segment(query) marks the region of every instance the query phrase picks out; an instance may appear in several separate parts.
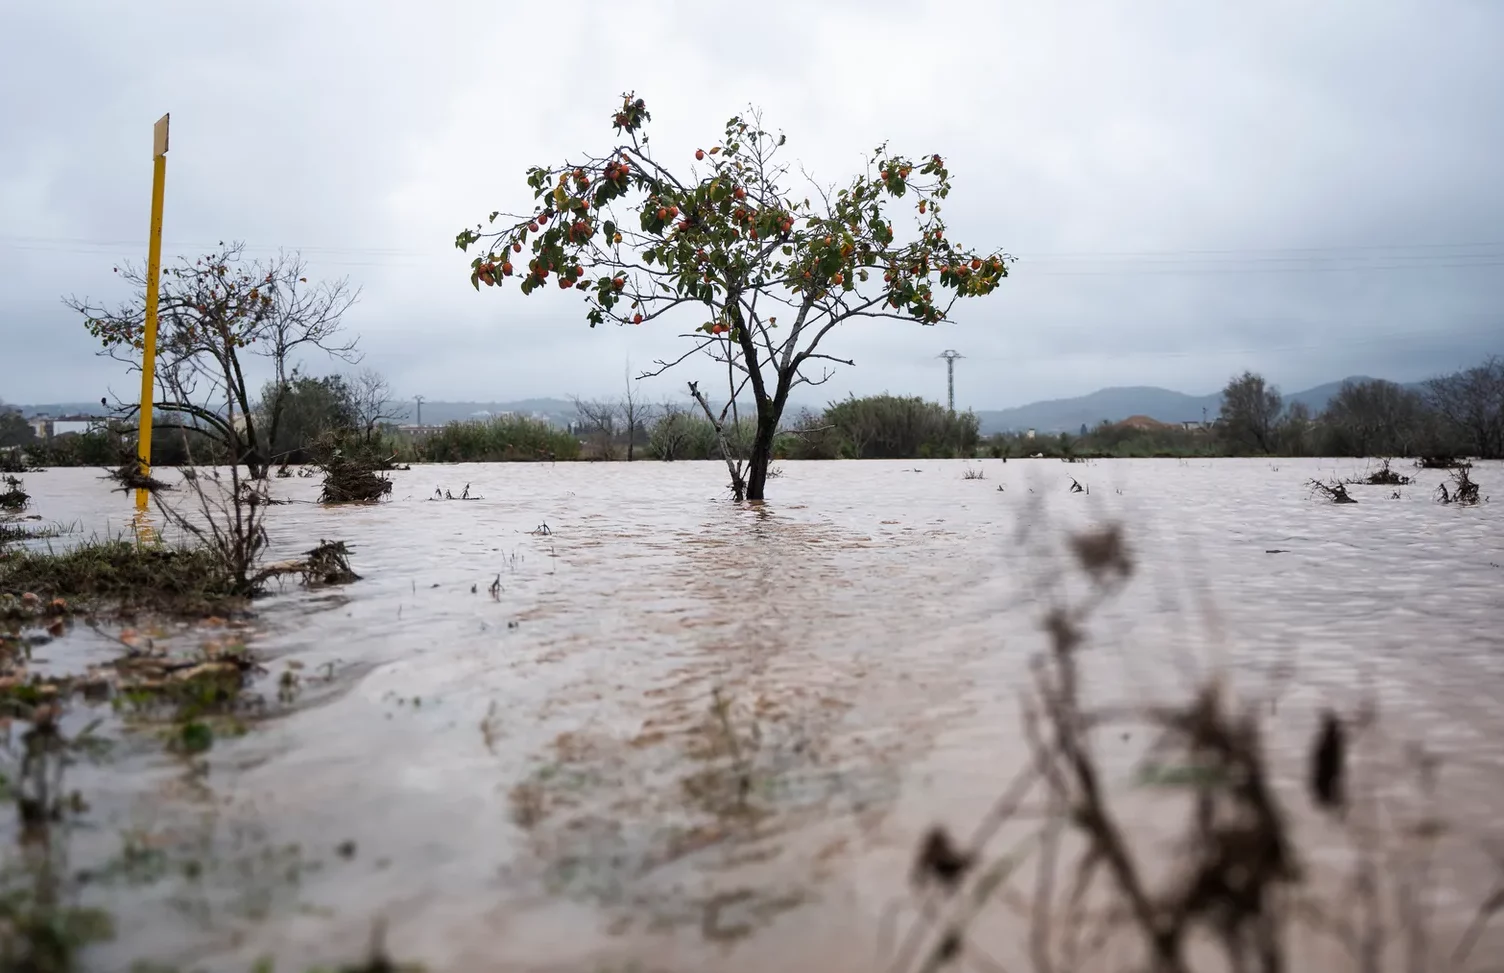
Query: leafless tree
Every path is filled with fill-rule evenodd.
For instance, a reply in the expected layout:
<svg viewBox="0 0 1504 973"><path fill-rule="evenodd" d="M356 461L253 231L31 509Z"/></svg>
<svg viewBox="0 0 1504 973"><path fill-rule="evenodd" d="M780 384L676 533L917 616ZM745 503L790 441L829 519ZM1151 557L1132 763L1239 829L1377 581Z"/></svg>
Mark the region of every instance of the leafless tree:
<svg viewBox="0 0 1504 973"><path fill-rule="evenodd" d="M571 400L579 417L581 431L593 435L597 441L601 459L611 460L616 457L615 442L619 409L619 403L596 400L588 400L575 396Z"/></svg>
<svg viewBox="0 0 1504 973"><path fill-rule="evenodd" d="M1395 383L1382 380L1349 381L1344 382L1325 410L1323 418L1330 429L1340 437L1346 450L1360 456L1378 455L1382 456L1409 455L1420 430L1425 405L1420 395Z"/></svg>
<svg viewBox="0 0 1504 973"><path fill-rule="evenodd" d="M1427 394L1432 406L1461 436L1470 449L1481 458L1504 458L1504 359L1490 357L1483 365L1427 381Z"/></svg>
<svg viewBox="0 0 1504 973"><path fill-rule="evenodd" d="M628 364L625 380L625 392L616 409L626 428L627 444L627 462L634 460L635 444L639 431L645 424L651 407L640 399L637 392L635 380L631 374L630 364Z"/></svg>
<svg viewBox="0 0 1504 973"><path fill-rule="evenodd" d="M390 383L382 374L373 369L364 368L349 379L355 412L365 441L369 443L373 438L377 427L385 421L406 418L407 409L393 398Z"/></svg>
<svg viewBox="0 0 1504 973"><path fill-rule="evenodd" d="M342 317L359 296L346 279L309 284L307 265L298 254L281 253L266 261L245 258L243 245L235 242L197 259L180 258L176 265L164 268L160 284L158 348L153 409L163 417L155 427L195 430L216 441L255 478L266 476L289 384L295 376L299 355L315 350L352 364L360 360L356 339L343 333ZM69 296L63 303L85 316L88 329L104 346L102 353L139 370L144 340L146 271L128 264L114 269L136 290L130 299L112 307ZM272 401L253 402L254 369L269 366L275 383ZM139 402L116 401L116 418L129 418L139 409Z"/></svg>

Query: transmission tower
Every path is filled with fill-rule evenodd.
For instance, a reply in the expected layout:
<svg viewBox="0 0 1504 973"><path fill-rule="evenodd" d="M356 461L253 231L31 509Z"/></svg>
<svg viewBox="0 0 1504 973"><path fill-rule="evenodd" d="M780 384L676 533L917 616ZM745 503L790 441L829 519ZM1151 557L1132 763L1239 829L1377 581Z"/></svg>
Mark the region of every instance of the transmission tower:
<svg viewBox="0 0 1504 973"><path fill-rule="evenodd" d="M954 391L954 364L956 360L965 357L958 352L949 349L936 356L947 361L948 408L951 413L955 412Z"/></svg>
<svg viewBox="0 0 1504 973"><path fill-rule="evenodd" d="M416 405L416 423L420 428L422 425L421 408L425 397L421 395L415 395L414 398Z"/></svg>

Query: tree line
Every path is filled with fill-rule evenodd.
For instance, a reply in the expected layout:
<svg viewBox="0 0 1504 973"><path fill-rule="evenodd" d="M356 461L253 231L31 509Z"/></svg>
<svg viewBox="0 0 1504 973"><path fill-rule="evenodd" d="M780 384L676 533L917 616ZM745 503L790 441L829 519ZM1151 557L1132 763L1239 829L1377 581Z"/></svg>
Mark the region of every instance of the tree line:
<svg viewBox="0 0 1504 973"><path fill-rule="evenodd" d="M1477 366L1428 380L1418 390L1380 379L1346 382L1318 414L1299 402L1289 403L1262 376L1246 371L1226 384L1217 421L1208 429L1171 426L1144 428L1105 421L1081 433L1034 437L1016 433L981 436L977 416L913 396L852 397L795 415L775 436L772 455L779 459L913 459L988 456L1108 457L1197 456L1467 456L1504 459L1504 359L1492 357ZM576 420L570 430L528 417L507 416L451 422L427 436L401 434L390 420L401 417L384 378L369 369L351 375L291 376L283 386L266 382L254 406L271 463L308 463L329 440L360 444L400 462L611 461L745 459L754 447L755 422L733 410L721 430L687 403L643 401L630 380L621 398L575 399ZM0 406L0 446L23 445L39 465L109 465L134 448L134 426L62 437L51 444L36 443L19 413ZM203 430L156 429L153 456L159 465L228 460L230 446Z"/></svg>
<svg viewBox="0 0 1504 973"><path fill-rule="evenodd" d="M1433 378L1414 388L1379 379L1345 381L1323 409L1315 413L1302 402L1286 403L1279 389L1249 370L1231 379L1224 388L1219 414L1209 428L1167 425L1148 428L1103 420L1094 428L1083 427L1079 433L1034 437L1014 433L989 436L982 451L992 456L1035 455L1064 458L1279 456L1406 456L1504 458L1504 360L1493 356L1478 365Z"/></svg>
<svg viewBox="0 0 1504 973"><path fill-rule="evenodd" d="M941 404L913 396L906 397L883 394L834 402L821 411L803 410L779 430L772 443L772 457L779 459L884 459L968 457L975 454L980 441L978 417L972 412L952 413ZM732 459L745 459L754 448L755 420L734 410L719 433L711 420L680 403L646 404L629 396L620 400L576 400L582 459L630 460L639 455L661 461L723 459L729 450Z"/></svg>
<svg viewBox="0 0 1504 973"><path fill-rule="evenodd" d="M1380 379L1344 382L1323 411L1315 415L1302 403L1285 404L1279 390L1254 373L1246 372L1230 381L1225 389L1216 434L1230 454L1259 454L1361 456L1469 456L1487 459L1504 458L1504 359L1493 356L1478 365L1426 380L1418 390Z"/></svg>

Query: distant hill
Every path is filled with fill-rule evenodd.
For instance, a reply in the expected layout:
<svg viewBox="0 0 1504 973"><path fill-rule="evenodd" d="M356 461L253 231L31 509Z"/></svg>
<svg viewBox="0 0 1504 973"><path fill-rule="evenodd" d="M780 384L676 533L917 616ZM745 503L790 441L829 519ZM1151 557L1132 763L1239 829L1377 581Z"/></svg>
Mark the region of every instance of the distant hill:
<svg viewBox="0 0 1504 973"><path fill-rule="evenodd" d="M1168 423L1216 419L1221 407L1221 392L1196 396L1157 387L1113 387L1074 398L1042 401L1010 409L978 411L982 434L1033 429L1042 433L1077 432L1083 424L1092 429L1102 421L1117 422L1132 416L1144 416ZM1365 376L1352 377L1284 395L1285 404L1304 403L1314 414L1322 411L1344 382L1371 380ZM1405 386L1419 390L1420 383Z"/></svg>
<svg viewBox="0 0 1504 973"><path fill-rule="evenodd" d="M983 434L1034 429L1040 432L1075 432L1084 424L1090 429L1102 421L1116 422L1134 415L1146 416L1169 423L1203 419L1203 407L1208 418L1214 418L1220 403L1220 393L1198 397L1158 387L1114 387L1073 398L1041 401L1009 409L977 412Z"/></svg>

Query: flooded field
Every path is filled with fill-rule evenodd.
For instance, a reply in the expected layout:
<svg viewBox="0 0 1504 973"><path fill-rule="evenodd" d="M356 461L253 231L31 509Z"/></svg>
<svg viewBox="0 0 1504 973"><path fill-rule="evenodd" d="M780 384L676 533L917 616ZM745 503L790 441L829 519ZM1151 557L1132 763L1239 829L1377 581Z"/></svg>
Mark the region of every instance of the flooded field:
<svg viewBox="0 0 1504 973"><path fill-rule="evenodd" d="M1098 701L1180 701L1217 669L1250 698L1264 692L1271 758L1306 855L1319 867L1336 832L1305 796L1306 753L1322 707L1350 715L1376 704L1380 719L1357 771L1395 791L1416 744L1439 759L1445 838L1435 856L1437 937L1448 952L1499 874L1485 850L1504 833L1492 810L1504 796L1504 505L1504 464L1478 464L1472 475L1497 501L1465 509L1432 501L1445 471L1423 471L1410 487L1351 486L1357 505L1313 500L1307 480L1362 474L1361 461L1093 461L785 463L764 507L728 503L724 465L688 463L428 466L396 473L390 502L319 508L317 479L278 479L268 521L273 557L289 557L325 539L348 542L359 583L309 592L288 581L245 627L140 627L129 639L245 641L267 670L256 686L265 703L203 754L178 754L128 708L72 703L64 723L74 733L98 718L108 751L68 767L66 784L88 807L67 830L69 868L87 874L82 901L114 915L115 937L84 954L89 969L122 970L142 959L173 969L249 970L263 956L285 971L361 958L379 925L391 955L437 970L887 970L919 902L908 880L917 845L933 823L967 835L1030 757L1019 723L1031 658L1048 644L1040 623L1068 565L1071 532L1121 521L1136 567L1126 589L1091 618L1082 668ZM131 502L87 469L28 474L35 514L79 529L49 543L128 528ZM38 669L76 670L117 648L124 626L79 623L35 651ZM1125 732L1100 755L1110 779L1153 831L1157 815L1134 775L1147 741ZM976 968L1017 955L1028 926L1000 902L978 919ZM1476 956L1501 954L1486 933Z"/></svg>

